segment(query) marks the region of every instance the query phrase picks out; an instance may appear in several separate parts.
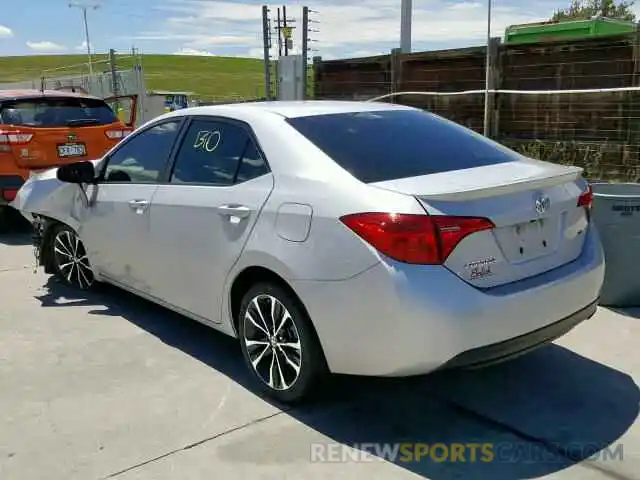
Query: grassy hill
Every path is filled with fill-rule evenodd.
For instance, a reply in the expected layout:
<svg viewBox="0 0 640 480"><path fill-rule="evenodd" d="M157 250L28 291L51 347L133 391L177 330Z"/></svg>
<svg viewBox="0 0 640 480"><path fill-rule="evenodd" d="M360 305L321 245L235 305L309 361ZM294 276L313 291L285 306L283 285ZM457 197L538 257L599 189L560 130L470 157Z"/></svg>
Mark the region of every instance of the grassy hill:
<svg viewBox="0 0 640 480"><path fill-rule="evenodd" d="M141 55L141 61L145 74L146 87L150 90L192 91L202 100L211 100L235 97L243 97L249 99L264 95L264 71L262 61L258 59L226 57L188 56L168 55ZM44 76L50 78L88 73L87 59L86 55L48 55L46 56L28 56L0 57L0 89L4 83L38 79ZM108 59L106 55L94 55L94 71L105 71L109 69ZM133 57L121 55L117 57L117 64L119 69L133 68Z"/></svg>

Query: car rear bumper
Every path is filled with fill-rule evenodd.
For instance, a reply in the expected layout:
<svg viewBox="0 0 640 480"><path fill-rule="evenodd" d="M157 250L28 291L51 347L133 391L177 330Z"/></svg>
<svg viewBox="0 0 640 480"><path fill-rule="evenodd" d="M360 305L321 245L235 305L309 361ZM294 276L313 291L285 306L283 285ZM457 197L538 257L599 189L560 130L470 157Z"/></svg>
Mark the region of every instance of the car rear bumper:
<svg viewBox="0 0 640 480"><path fill-rule="evenodd" d="M469 350L458 355L444 364L441 368L478 368L502 362L527 353L562 336L582 322L592 317L597 312L597 300L593 303L569 316L557 322L517 337L497 343Z"/></svg>
<svg viewBox="0 0 640 480"><path fill-rule="evenodd" d="M444 267L409 265L392 262L381 263L350 279L336 282L292 281L293 286L310 314L324 350L330 370L335 373L382 376L403 376L427 373L439 368L481 365L518 355L562 335L579 323L593 315L604 276L604 257L597 232L593 226L588 230L582 255L573 262L540 275L488 290L473 288Z"/></svg>

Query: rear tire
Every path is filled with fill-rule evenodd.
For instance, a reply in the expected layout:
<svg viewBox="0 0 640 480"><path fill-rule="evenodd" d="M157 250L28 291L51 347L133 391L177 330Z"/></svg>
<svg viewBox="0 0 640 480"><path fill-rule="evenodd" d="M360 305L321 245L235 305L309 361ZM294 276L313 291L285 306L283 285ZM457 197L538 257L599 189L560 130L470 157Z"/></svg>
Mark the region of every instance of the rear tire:
<svg viewBox="0 0 640 480"><path fill-rule="evenodd" d="M52 227L53 229L48 246L50 250L48 252L54 275L65 283L81 290L89 290L95 285L95 278L88 260L87 254L84 245L75 231L66 225L59 224Z"/></svg>
<svg viewBox="0 0 640 480"><path fill-rule="evenodd" d="M241 303L238 322L238 332L244 359L254 379L264 393L275 400L286 403L297 403L310 398L327 374L326 362L320 345L310 320L297 299L279 285L269 282L255 285L245 294Z"/></svg>

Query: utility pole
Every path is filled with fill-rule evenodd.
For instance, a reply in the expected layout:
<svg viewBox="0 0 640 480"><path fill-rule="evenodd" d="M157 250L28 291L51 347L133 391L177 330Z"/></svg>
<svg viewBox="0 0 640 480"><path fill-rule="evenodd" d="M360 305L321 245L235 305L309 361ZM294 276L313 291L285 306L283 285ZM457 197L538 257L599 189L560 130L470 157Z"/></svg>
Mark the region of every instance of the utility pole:
<svg viewBox="0 0 640 480"><path fill-rule="evenodd" d="M400 45L401 53L411 53L412 47L412 0L401 0L401 34Z"/></svg>
<svg viewBox="0 0 640 480"><path fill-rule="evenodd" d="M278 39L278 58L289 55L289 51L293 46L293 41L292 36L295 26L290 26L296 22L295 18L287 18L286 13L286 6L277 9L277 21L275 29Z"/></svg>
<svg viewBox="0 0 640 480"><path fill-rule="evenodd" d="M90 7L90 9L95 10L99 8L99 3L85 3L81 1L75 1L75 0L69 3L69 8L80 8L83 13L83 17L85 32L85 40L87 49L88 59L89 74L93 76L92 60L90 39L89 32L87 17L87 11Z"/></svg>
<svg viewBox="0 0 640 480"><path fill-rule="evenodd" d="M308 65L312 55L315 63L315 59L319 58L315 54L319 50L309 47L309 43L316 42L318 40L311 38L312 34L320 32L317 28L311 28L311 24L318 24L321 22L310 17L314 14L319 14L319 11L312 10L307 7L303 7L303 28L302 45L303 59L305 72L304 83L304 99L308 98L309 94L309 78ZM315 74L314 76L314 83L315 81Z"/></svg>
<svg viewBox="0 0 640 480"><path fill-rule="evenodd" d="M490 101L489 94L490 96L491 68L491 64L492 60L491 55L491 34L492 12L492 0L488 0L487 3L486 46L485 69L485 81L484 104L483 131L485 136L489 136L491 130L490 119Z"/></svg>
<svg viewBox="0 0 640 480"><path fill-rule="evenodd" d="M289 33L289 31L287 28L287 23L286 6L282 6L283 18L282 20L283 22L283 27L285 32ZM285 37L284 48L284 55L288 57L289 43L289 39Z"/></svg>
<svg viewBox="0 0 640 480"><path fill-rule="evenodd" d="M278 7L277 12L277 24L276 28L278 39L278 57L279 59L282 55L282 31L281 27L282 23L281 16L281 11L280 7Z"/></svg>
<svg viewBox="0 0 640 480"><path fill-rule="evenodd" d="M114 49L109 49L109 56L110 66L112 81L112 90L113 96L118 96L118 88L117 71L116 58L116 54Z"/></svg>
<svg viewBox="0 0 640 480"><path fill-rule="evenodd" d="M308 81L308 58L309 24L309 8L304 5L302 15L302 61L303 79L302 77L303 86L302 90L303 94L303 99L306 99L307 95Z"/></svg>
<svg viewBox="0 0 640 480"><path fill-rule="evenodd" d="M263 39L265 78L265 94L266 100L271 100L271 67L270 54L271 42L270 31L269 10L267 6L263 5L262 9L263 31Z"/></svg>

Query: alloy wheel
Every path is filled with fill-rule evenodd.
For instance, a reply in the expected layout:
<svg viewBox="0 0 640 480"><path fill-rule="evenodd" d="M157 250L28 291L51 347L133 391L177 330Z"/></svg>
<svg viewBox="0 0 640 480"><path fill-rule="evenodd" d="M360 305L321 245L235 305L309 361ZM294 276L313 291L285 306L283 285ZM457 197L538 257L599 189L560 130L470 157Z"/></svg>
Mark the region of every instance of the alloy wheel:
<svg viewBox="0 0 640 480"><path fill-rule="evenodd" d="M83 244L78 236L75 232L63 228L56 234L53 241L53 250L56 266L59 273L68 283L76 286L82 289L87 289L91 287L94 282L94 276L90 267L86 251Z"/></svg>
<svg viewBox="0 0 640 480"><path fill-rule="evenodd" d="M285 391L291 388L299 378L302 365L303 356L302 347L298 330L290 313L284 305L275 296L263 294L255 297L250 301L244 316L243 338L251 365L260 379L273 390Z"/></svg>

